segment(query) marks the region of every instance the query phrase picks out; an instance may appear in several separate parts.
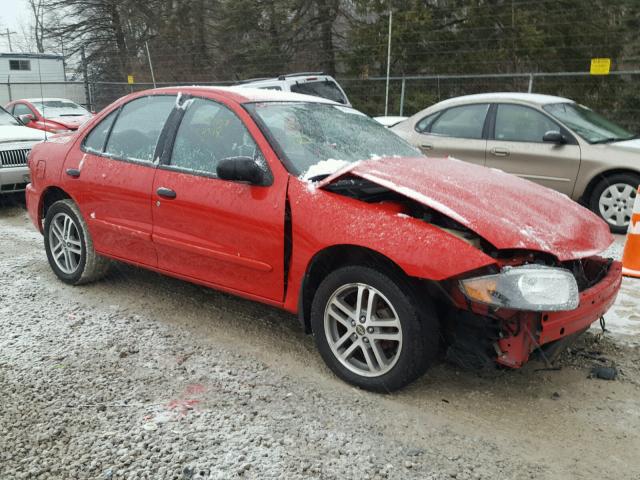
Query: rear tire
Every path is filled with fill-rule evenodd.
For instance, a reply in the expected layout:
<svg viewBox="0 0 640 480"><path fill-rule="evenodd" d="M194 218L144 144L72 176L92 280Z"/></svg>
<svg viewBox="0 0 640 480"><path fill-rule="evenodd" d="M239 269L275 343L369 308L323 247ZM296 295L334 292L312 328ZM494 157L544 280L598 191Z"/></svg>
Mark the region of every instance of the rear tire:
<svg viewBox="0 0 640 480"><path fill-rule="evenodd" d="M397 273L359 266L346 266L333 271L321 282L314 296L311 312L311 323L317 348L329 368L343 380L364 389L377 392L392 392L410 384L424 373L438 354L439 342L439 326L435 312L428 299L419 299L407 278Z"/></svg>
<svg viewBox="0 0 640 480"><path fill-rule="evenodd" d="M56 201L47 211L44 226L44 238L46 254L50 265L56 276L64 282L73 285L79 285L95 281L104 276L108 270L110 261L96 253L88 228L76 204L70 199Z"/></svg>
<svg viewBox="0 0 640 480"><path fill-rule="evenodd" d="M623 234L627 231L632 212L637 189L640 184L640 175L632 173L620 173L604 177L594 188L589 199L589 208L603 219L609 226L613 233Z"/></svg>

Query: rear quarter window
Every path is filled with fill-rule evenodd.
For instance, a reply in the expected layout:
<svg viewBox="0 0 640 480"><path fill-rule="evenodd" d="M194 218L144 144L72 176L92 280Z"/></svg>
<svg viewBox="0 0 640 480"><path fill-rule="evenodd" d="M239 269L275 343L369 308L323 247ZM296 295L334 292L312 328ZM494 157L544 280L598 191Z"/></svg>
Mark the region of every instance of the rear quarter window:
<svg viewBox="0 0 640 480"><path fill-rule="evenodd" d="M109 132L119 109L116 110L107 115L104 119L97 124L85 138L83 145L87 151L97 153L103 153L105 144Z"/></svg>

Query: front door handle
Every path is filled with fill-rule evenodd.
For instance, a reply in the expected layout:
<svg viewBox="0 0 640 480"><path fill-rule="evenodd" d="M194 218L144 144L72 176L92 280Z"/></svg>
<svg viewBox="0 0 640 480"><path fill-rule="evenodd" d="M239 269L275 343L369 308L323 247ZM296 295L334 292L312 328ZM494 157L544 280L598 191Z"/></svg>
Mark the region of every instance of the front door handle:
<svg viewBox="0 0 640 480"><path fill-rule="evenodd" d="M161 187L157 189L157 195L164 198L171 199L175 199L176 197L176 192L173 190L169 188L163 187Z"/></svg>
<svg viewBox="0 0 640 480"><path fill-rule="evenodd" d="M66 174L73 178L77 178L79 177L81 172L80 171L79 169L70 168L66 170Z"/></svg>
<svg viewBox="0 0 640 480"><path fill-rule="evenodd" d="M424 150L432 150L433 148L433 146L434 145L425 143L420 145L420 148Z"/></svg>
<svg viewBox="0 0 640 480"><path fill-rule="evenodd" d="M491 153L495 156L502 156L502 157L510 155L509 154L509 150L505 148L500 148L496 147L491 149Z"/></svg>

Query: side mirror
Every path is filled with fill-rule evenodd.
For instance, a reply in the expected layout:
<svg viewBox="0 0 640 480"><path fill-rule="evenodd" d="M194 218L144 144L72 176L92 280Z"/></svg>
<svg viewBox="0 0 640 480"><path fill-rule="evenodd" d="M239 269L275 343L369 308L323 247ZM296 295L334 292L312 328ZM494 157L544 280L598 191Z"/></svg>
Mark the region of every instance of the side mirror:
<svg viewBox="0 0 640 480"><path fill-rule="evenodd" d="M265 173L255 161L252 157L230 157L222 160L217 164L216 173L219 179L238 182L246 182L255 185L266 185L266 177Z"/></svg>
<svg viewBox="0 0 640 480"><path fill-rule="evenodd" d="M552 143L557 144L563 144L567 143L567 141L565 137L558 131L549 131L544 134L543 139L544 142Z"/></svg>
<svg viewBox="0 0 640 480"><path fill-rule="evenodd" d="M32 121L34 120L34 116L31 114L23 114L18 117L21 122L26 125Z"/></svg>

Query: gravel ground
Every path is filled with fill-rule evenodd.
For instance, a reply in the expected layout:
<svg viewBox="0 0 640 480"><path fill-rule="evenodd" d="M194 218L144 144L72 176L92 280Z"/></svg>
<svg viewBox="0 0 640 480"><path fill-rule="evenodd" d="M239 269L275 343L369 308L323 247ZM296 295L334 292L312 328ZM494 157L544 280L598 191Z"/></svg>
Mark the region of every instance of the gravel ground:
<svg viewBox="0 0 640 480"><path fill-rule="evenodd" d="M562 358L558 371L531 362L524 369L481 376L440 363L413 386L393 395L370 394L351 387L333 377L315 351L312 340L301 332L296 318L273 309L118 263L106 280L92 285L72 288L56 280L45 259L41 236L31 227L21 206L0 205L0 320L0 479L173 479L281 478L551 479L639 479L640 348L612 334L589 334ZM587 378L592 365L617 365L621 375L614 382ZM624 283L630 298L637 299L640 283Z"/></svg>

